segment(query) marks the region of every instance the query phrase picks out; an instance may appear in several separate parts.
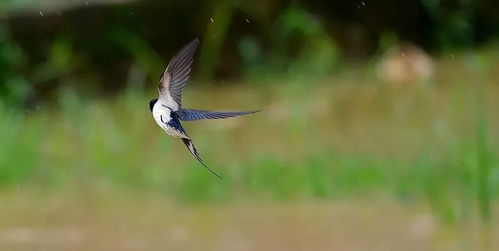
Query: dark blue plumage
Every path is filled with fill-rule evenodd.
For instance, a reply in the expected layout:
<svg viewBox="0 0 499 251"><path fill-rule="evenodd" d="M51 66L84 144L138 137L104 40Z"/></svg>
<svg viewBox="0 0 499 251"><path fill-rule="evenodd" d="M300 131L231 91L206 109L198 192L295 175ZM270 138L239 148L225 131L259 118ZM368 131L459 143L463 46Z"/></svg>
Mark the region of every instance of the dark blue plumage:
<svg viewBox="0 0 499 251"><path fill-rule="evenodd" d="M207 119L223 119L238 116L254 113L259 112L257 111L210 111L206 110L186 109L182 109L178 112L179 118L179 119L185 121L189 121Z"/></svg>
<svg viewBox="0 0 499 251"><path fill-rule="evenodd" d="M187 135L184 129L180 123L179 116L176 112L172 112L170 115L171 117L170 121L167 124L174 128L176 130L187 136Z"/></svg>

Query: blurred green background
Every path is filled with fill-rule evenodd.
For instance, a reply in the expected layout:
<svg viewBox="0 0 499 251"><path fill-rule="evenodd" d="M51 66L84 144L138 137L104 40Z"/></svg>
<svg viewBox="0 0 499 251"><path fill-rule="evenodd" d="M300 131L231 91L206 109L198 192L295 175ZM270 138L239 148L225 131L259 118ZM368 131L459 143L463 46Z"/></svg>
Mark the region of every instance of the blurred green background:
<svg viewBox="0 0 499 251"><path fill-rule="evenodd" d="M0 0L0 250L406 250L494 250L499 244L499 14L499 3L491 0L414 0L252 1L234 0L184 1L136 0ZM202 40L183 99L184 107L225 110L263 110L257 114L232 119L183 123L208 165L225 178L222 182L202 168L179 141L166 135L153 121L147 102L156 96L157 80L171 58L182 46L197 37Z"/></svg>

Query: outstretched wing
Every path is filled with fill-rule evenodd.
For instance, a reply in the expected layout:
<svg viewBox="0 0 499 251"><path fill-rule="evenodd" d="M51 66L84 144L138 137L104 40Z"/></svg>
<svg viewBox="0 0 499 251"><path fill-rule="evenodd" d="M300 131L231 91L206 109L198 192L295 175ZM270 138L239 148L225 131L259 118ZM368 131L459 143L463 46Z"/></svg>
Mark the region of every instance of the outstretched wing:
<svg viewBox="0 0 499 251"><path fill-rule="evenodd" d="M208 170L213 174L218 177L218 178L223 179L221 176L216 173L211 169L207 166L201 158L198 152L191 139L187 138L182 138L182 140L188 149L195 158Z"/></svg>
<svg viewBox="0 0 499 251"><path fill-rule="evenodd" d="M208 119L222 119L249 114L258 112L260 111L209 111L205 110L185 109L181 109L178 113L180 120L187 121L197 120Z"/></svg>
<svg viewBox="0 0 499 251"><path fill-rule="evenodd" d="M172 58L165 71L161 76L158 90L159 94L159 99L174 111L177 111L181 106L181 94L183 89L187 83L191 69L194 54L199 44L199 40L195 39L184 47Z"/></svg>

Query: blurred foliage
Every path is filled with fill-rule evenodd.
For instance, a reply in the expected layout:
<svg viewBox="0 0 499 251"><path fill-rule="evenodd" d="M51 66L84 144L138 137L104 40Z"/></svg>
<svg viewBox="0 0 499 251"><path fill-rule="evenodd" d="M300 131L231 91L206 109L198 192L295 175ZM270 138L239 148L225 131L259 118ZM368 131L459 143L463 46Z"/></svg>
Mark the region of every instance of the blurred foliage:
<svg viewBox="0 0 499 251"><path fill-rule="evenodd" d="M495 113L499 100L497 94L497 65L479 69L483 78L475 79L476 69L467 62L478 56L485 62L495 62L499 55L487 50L479 53L456 55L454 59L440 60L436 79L447 85L405 86L390 86L362 77L371 74L369 69L339 72L340 79L323 79L311 87L307 95L296 91L291 79L271 87L258 84L249 90L239 85L210 89L211 95L205 95L206 90L190 90L189 103L195 107L245 107L262 107L266 112L239 119L197 122L197 126L186 126L208 164L226 178L223 182L210 175L186 152L181 143L166 136L156 127L147 111L146 102L153 94L139 92L132 88L114 98L89 100L71 88L60 91L57 101L59 110L49 106L23 113L14 112L3 105L0 110L0 141L9 143L0 145L0 185L5 188L33 187L54 190L73 188L90 190L109 189L150 193L188 203L207 203L249 199L267 199L284 201L305 199L380 198L388 197L410 205L414 203L427 203L442 220L449 223L464 220L478 208L486 220L490 216L492 202L499 197L499 149L495 143L499 138L499 121Z"/></svg>
<svg viewBox="0 0 499 251"><path fill-rule="evenodd" d="M294 7L289 7L283 11L273 28L270 39L273 41L273 46L265 52L262 51L261 46L255 37L249 36L242 39L239 45L239 50L244 68L245 75L252 79L261 80L267 76L271 78L284 77L295 82L302 82L307 79L313 81L328 74L332 74L331 70L333 70L338 63L339 59L339 54L334 42L328 35L317 19L302 9ZM267 59L261 57L265 54Z"/></svg>
<svg viewBox="0 0 499 251"><path fill-rule="evenodd" d="M113 4L109 1L8 0L0 4L0 60L1 68L0 97L11 105L33 106L40 101L53 98L61 87L70 86L87 95L107 95L130 85L141 88L156 80L170 58L182 45L196 37L201 37L203 41L194 75L204 80L216 80L245 79L255 81L279 77L294 80L298 84L303 79L315 80L332 74L352 61L367 60L399 42L410 41L436 54L478 46L496 39L499 31L498 6L494 1L441 0L381 1L267 1L263 2L222 0L202 1L122 1Z"/></svg>
<svg viewBox="0 0 499 251"><path fill-rule="evenodd" d="M7 28L3 25L0 28L0 96L1 100L8 104L20 104L27 95L29 89L27 81L24 76L20 74L25 58L25 56L19 46L12 41L9 35Z"/></svg>

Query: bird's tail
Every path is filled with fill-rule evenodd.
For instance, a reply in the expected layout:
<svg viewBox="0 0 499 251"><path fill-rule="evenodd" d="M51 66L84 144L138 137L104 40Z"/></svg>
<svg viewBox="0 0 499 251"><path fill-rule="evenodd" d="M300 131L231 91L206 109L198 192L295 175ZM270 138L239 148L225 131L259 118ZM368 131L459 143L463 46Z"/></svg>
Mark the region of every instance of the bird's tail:
<svg viewBox="0 0 499 251"><path fill-rule="evenodd" d="M182 109L178 112L180 120L187 121L207 119L221 119L250 114L254 113L259 112L259 110L251 111L212 111L204 110L186 109Z"/></svg>
<svg viewBox="0 0 499 251"><path fill-rule="evenodd" d="M218 178L223 179L221 176L216 173L211 169L207 166L201 158L198 152L191 139L187 138L182 138L182 140L188 149L195 158L208 170L213 174L218 177Z"/></svg>

